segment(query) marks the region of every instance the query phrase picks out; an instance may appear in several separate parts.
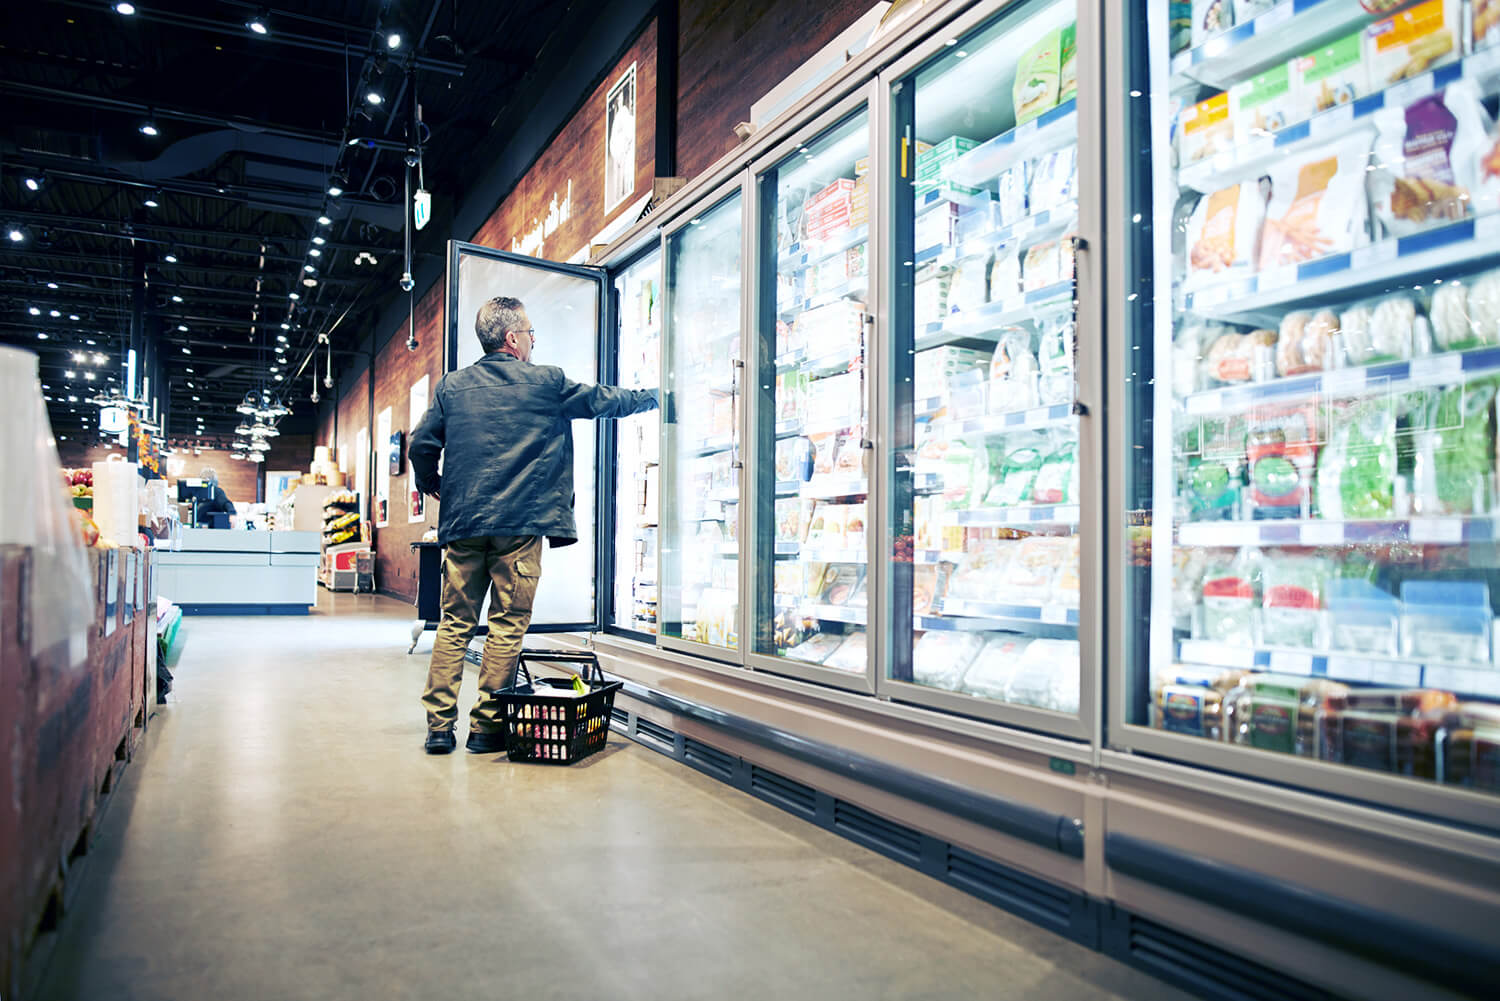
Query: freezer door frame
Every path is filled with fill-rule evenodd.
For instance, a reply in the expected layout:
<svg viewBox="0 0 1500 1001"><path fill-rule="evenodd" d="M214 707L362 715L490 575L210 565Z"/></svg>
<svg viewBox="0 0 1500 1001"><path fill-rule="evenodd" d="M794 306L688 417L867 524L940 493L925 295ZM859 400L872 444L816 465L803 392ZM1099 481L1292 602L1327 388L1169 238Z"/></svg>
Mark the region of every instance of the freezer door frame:
<svg viewBox="0 0 1500 1001"><path fill-rule="evenodd" d="M753 433L761 417L762 392L756 391L746 405L747 433L742 440L745 469L751 473L742 479L741 535L750 545L741 544L742 586L749 588L744 603L750 633L742 633L749 667L769 673L784 675L874 696L873 674L875 659L870 644L878 598L867 586L867 658L864 672L856 674L755 651L753 626L758 618L757 561L754 550L760 524L755 481L766 464L774 464L774 455L761 455L759 437ZM801 125L749 164L754 259L749 274L747 357L747 371L753 379L761 364L759 326L762 317L761 298L768 290L761 278L770 278L769 293L774 303L777 269L767 276L761 274L762 255L761 230L763 205L760 182L768 172L786 163L799 146L814 140L858 114L861 109L866 110L872 185L878 177L876 112L877 80L872 78ZM870 303L876 290L879 254L877 222L872 199L866 254L870 284L866 305L865 407L868 415L873 414L871 355L875 353ZM867 495L866 525L870 525L870 509L877 487L873 460ZM876 533L866 530L866 560L874 560ZM866 429L867 438L874 442L872 429Z"/></svg>
<svg viewBox="0 0 1500 1001"><path fill-rule="evenodd" d="M1125 600L1132 582L1126 516L1132 501L1127 482L1127 457L1135 443L1126 385L1132 331L1137 270L1131 266L1130 239L1136 207L1132 200L1134 159L1126 155L1121 168L1105 174L1111 232L1121 235L1108 243L1107 322L1114 334L1107 342L1107 387L1122 396L1110 413L1108 455L1121 458L1108 469L1109 542L1107 648L1117 653L1109 659L1105 744L1111 751L1130 752L1138 768L1149 768L1150 757L1168 759L1163 775L1184 764L1202 769L1204 788L1229 787L1238 779L1251 779L1396 811L1455 822L1490 831L1500 831L1500 796L1329 762L1229 744L1129 723L1130 661L1135 651L1132 629L1140 618ZM1145 47L1153 37L1166 38L1166 0L1127 0L1126 4L1108 5L1105 36L1107 81L1121 80L1124 86L1104 88L1108 124L1107 149L1127 150L1136 132L1128 124L1136 114L1149 115L1149 104L1138 110L1135 104L1168 93L1168 62L1151 67ZM1152 293L1155 310L1167 310L1165 323L1173 320L1170 275L1158 282L1154 271L1163 258L1153 245ZM1147 180L1158 199L1171 188L1153 172ZM1152 140L1161 138L1167 123L1148 120ZM1171 521L1160 527L1171 540ZM1147 17L1134 17L1144 6ZM1147 59L1145 68L1132 60ZM1141 154L1149 157L1152 143Z"/></svg>
<svg viewBox="0 0 1500 1001"><path fill-rule="evenodd" d="M664 580L667 513L676 502L675 492L669 488L678 459L666 416L667 400L663 399L660 448L661 464L660 510L658 536L658 632L655 645L663 649L688 653L720 664L745 667L746 606L744 588L744 511L747 478L744 474L745 408L741 405L736 430L740 451L738 486L740 511L736 542L740 566L737 571L736 630L739 641L737 648L720 647L664 634ZM750 192L746 190L750 176L748 167L741 167L723 183L710 190L692 204L681 206L661 229L663 292L663 318L660 386L665 397L671 356L670 343L674 290L668 274L672 239L685 231L696 217L718 210L734 197L739 197L741 249L740 280L740 357L735 360L743 379L745 364L747 318L746 270L750 252Z"/></svg>
<svg viewBox="0 0 1500 1001"><path fill-rule="evenodd" d="M889 626L896 596L889 561L872 553L872 566L881 568L882 617L887 624L871 641L881 655L876 664L876 692L880 698L921 705L1021 729L1087 742L1096 763L1101 743L1102 679L1104 450L1102 426L1103 273L1094 249L1102 246L1103 188L1105 157L1100 33L1103 29L1099 5L1079 0L1075 10L1077 25L1079 212L1076 249L1076 375L1078 382L1078 423L1080 576L1079 643L1080 697L1077 715L989 700L893 679L890 675L898 638ZM875 415L880 485L879 509L873 517L880 553L894 553L892 478L896 415L889 369L893 354L898 256L891 253L878 280L877 325L885 348L875 360ZM949 48L947 41L983 31L1024 5L1020 0L1000 0L975 6L886 66L878 75L881 167L899 163L900 152L895 87ZM896 169L881 170L879 190L872 194L872 217L878 214L883 247L893 247L899 183Z"/></svg>
<svg viewBox="0 0 1500 1001"><path fill-rule="evenodd" d="M446 265L443 373L447 374L457 368L459 326L457 285L461 255L468 254L494 261L572 276L594 282L597 287L597 323L593 341L594 355L594 381L600 380L605 333L612 319L607 273L600 267L576 265L530 257L465 241L449 240ZM593 620L589 622L545 623L532 622L527 631L533 633L598 632L603 626L603 604L599 589L603 576L603 551L599 537L603 507L605 467L603 461L602 421L594 421L594 474L593 507L595 551L592 555L594 574Z"/></svg>

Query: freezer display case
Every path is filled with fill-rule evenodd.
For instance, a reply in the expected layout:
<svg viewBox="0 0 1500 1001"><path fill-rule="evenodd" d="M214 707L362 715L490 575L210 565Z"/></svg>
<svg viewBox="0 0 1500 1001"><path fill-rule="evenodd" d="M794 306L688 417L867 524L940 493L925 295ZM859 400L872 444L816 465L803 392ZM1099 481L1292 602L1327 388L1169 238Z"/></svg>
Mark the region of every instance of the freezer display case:
<svg viewBox="0 0 1500 1001"><path fill-rule="evenodd" d="M655 635L658 621L657 554L659 496L660 418L655 411L616 422L614 429L614 580L609 622L618 629ZM654 388L660 385L661 277L661 253L658 244L653 249L618 271L612 279L615 296L617 340L615 358L615 383L628 388Z"/></svg>
<svg viewBox="0 0 1500 1001"><path fill-rule="evenodd" d="M1076 3L1042 0L1010 5L991 23L966 36L953 38L892 86L894 290L890 355L893 459L891 468L892 634L887 688L908 699L1050 727L1063 715L1076 730L1080 709L1079 424L1074 412L1076 304L1074 252L1079 196Z"/></svg>
<svg viewBox="0 0 1500 1001"><path fill-rule="evenodd" d="M665 235L666 329L665 333L664 482L669 486L661 507L660 550L659 635L724 650L739 649L740 588L739 583L739 427L742 392L741 320L742 196L737 191Z"/></svg>
<svg viewBox="0 0 1500 1001"><path fill-rule="evenodd" d="M1125 743L1205 763L1438 813L1471 810L1500 792L1500 513L1495 404L1500 377L1500 134L1494 125L1500 82L1500 3L1447 0L1381 4L1348 0L1183 4L1134 2L1146 31L1135 46L1129 145L1144 152L1125 221L1136 263L1124 309L1129 557L1124 698Z"/></svg>
<svg viewBox="0 0 1500 1001"><path fill-rule="evenodd" d="M753 496L757 505L753 546L756 590L753 650L801 673L812 667L868 682L867 502L870 490L866 352L869 315L870 115L863 105L805 142L794 142L785 156L757 177L758 261L756 457Z"/></svg>

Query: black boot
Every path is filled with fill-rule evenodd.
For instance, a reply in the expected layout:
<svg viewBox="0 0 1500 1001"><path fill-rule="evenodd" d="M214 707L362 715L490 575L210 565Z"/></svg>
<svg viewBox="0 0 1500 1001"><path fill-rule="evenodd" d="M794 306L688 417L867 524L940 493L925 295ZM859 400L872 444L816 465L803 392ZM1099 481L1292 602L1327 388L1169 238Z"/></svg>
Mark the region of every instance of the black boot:
<svg viewBox="0 0 1500 1001"><path fill-rule="evenodd" d="M456 748L456 739L452 729L429 730L424 746L427 754L448 754Z"/></svg>

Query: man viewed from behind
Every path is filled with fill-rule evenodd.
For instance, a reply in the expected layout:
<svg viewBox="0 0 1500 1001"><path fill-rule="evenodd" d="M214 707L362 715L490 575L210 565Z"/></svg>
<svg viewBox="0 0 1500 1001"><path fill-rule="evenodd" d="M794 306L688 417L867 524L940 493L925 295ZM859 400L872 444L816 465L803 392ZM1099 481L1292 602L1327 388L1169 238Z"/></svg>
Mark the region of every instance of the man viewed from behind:
<svg viewBox="0 0 1500 1001"><path fill-rule="evenodd" d="M479 677L479 695L471 711L467 749L480 754L504 750L503 726L492 692L510 685L529 624L540 574L543 536L556 548L578 542L574 514L572 419L622 418L657 407L657 391L585 385L568 380L561 368L530 363L535 333L521 300L500 296L485 303L476 316L476 332L484 353L476 363L442 377L430 407L412 434L408 454L418 490L440 500L439 541L446 546L443 566L442 617L436 635L423 703L427 719L426 752L439 755L452 751L465 652L476 630L486 591L490 594L489 626ZM438 473L439 454L443 454L443 473Z"/></svg>

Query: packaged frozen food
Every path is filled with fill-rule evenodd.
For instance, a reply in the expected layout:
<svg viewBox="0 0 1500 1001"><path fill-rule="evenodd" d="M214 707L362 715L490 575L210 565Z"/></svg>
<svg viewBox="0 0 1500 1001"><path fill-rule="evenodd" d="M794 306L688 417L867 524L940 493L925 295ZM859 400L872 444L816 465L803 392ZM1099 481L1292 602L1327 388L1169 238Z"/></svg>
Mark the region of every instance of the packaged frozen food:
<svg viewBox="0 0 1500 1001"><path fill-rule="evenodd" d="M1076 439L1069 438L1044 458L1037 472L1031 491L1032 503L1051 505L1072 503L1077 497L1070 491L1076 460Z"/></svg>
<svg viewBox="0 0 1500 1001"><path fill-rule="evenodd" d="M1060 43L1060 70L1058 103L1063 104L1077 96L1077 52L1076 23L1068 25L1061 30Z"/></svg>
<svg viewBox="0 0 1500 1001"><path fill-rule="evenodd" d="M807 598L814 599L820 599L826 588L827 579L832 568L831 564L816 561L804 564L804 571L802 595Z"/></svg>
<svg viewBox="0 0 1500 1001"><path fill-rule="evenodd" d="M1274 7L1283 0L1234 0L1234 24L1244 24Z"/></svg>
<svg viewBox="0 0 1500 1001"><path fill-rule="evenodd" d="M1347 686L1324 680L1290 675L1259 674L1247 676L1226 698L1226 720L1230 741L1263 749L1315 757L1318 749L1318 723L1324 703L1347 692Z"/></svg>
<svg viewBox="0 0 1500 1001"><path fill-rule="evenodd" d="M989 383L989 412L994 413L1006 413L1039 406L1039 385L1040 366L1036 354L1032 351L1030 334L1022 328L1013 328L1002 335L991 360Z"/></svg>
<svg viewBox="0 0 1500 1001"><path fill-rule="evenodd" d="M840 645L822 662L825 667L852 672L864 672L867 662L867 648L866 635L863 630L856 630L845 637Z"/></svg>
<svg viewBox="0 0 1500 1001"><path fill-rule="evenodd" d="M1040 374L1038 386L1039 402L1045 406L1058 405L1072 402L1075 395L1074 363L1075 351L1075 325L1071 318L1059 318L1042 325L1038 355Z"/></svg>
<svg viewBox="0 0 1500 1001"><path fill-rule="evenodd" d="M1329 581L1327 602L1329 622L1330 643L1331 649L1383 657L1396 657L1398 653L1400 604L1394 597L1367 580L1339 577Z"/></svg>
<svg viewBox="0 0 1500 1001"><path fill-rule="evenodd" d="M1017 545L1003 578L992 582L991 587L997 599L1006 603L1024 605L1042 605L1048 602L1054 590L1054 583L1061 569L1071 558L1076 562L1076 552L1071 538L1059 536L1034 536L1023 540Z"/></svg>
<svg viewBox="0 0 1500 1001"><path fill-rule="evenodd" d="M1365 131L1354 132L1324 147L1279 161L1270 169L1271 193L1261 239L1259 269L1264 271L1349 251L1368 242L1366 225L1367 205L1364 184L1371 136Z"/></svg>
<svg viewBox="0 0 1500 1001"><path fill-rule="evenodd" d="M1493 620L1488 587L1484 580L1405 580L1401 585L1402 616L1401 631L1402 657L1473 663L1490 663Z"/></svg>
<svg viewBox="0 0 1500 1001"><path fill-rule="evenodd" d="M1044 438L1028 441L1006 452L997 477L984 496L984 507L1010 507L1033 502L1033 489L1046 457Z"/></svg>
<svg viewBox="0 0 1500 1001"><path fill-rule="evenodd" d="M1379 90L1405 79L1412 78L1457 58L1460 53L1460 5L1458 0L1427 0L1372 24L1365 29L1366 49L1372 89Z"/></svg>
<svg viewBox="0 0 1500 1001"><path fill-rule="evenodd" d="M1320 631L1326 590L1331 576L1331 568L1327 562L1317 557L1284 556L1264 561L1262 572L1262 629L1267 641L1275 645L1306 648L1321 648Z"/></svg>
<svg viewBox="0 0 1500 1001"><path fill-rule="evenodd" d="M847 506L820 502L814 512L806 543L811 549L836 550L842 547Z"/></svg>
<svg viewBox="0 0 1500 1001"><path fill-rule="evenodd" d="M1234 127L1230 112L1228 92L1224 92L1184 109L1180 118L1178 138L1180 163L1184 166L1200 161L1232 148L1234 143Z"/></svg>
<svg viewBox="0 0 1500 1001"><path fill-rule="evenodd" d="M800 542L800 517L801 499L794 497L775 499L774 511L776 520L776 542Z"/></svg>
<svg viewBox="0 0 1500 1001"><path fill-rule="evenodd" d="M1028 185L1030 167L1028 161L1022 160L1002 171L997 179L998 192L994 207L997 226L1010 227L1029 214L1028 203Z"/></svg>
<svg viewBox="0 0 1500 1001"><path fill-rule="evenodd" d="M943 322L947 315L947 299L952 273L945 269L930 268L919 274L913 288L914 304L914 319L919 328L927 324Z"/></svg>
<svg viewBox="0 0 1500 1001"><path fill-rule="evenodd" d="M842 476L865 476L867 451L863 447L863 426L857 424L839 435L833 473Z"/></svg>
<svg viewBox="0 0 1500 1001"><path fill-rule="evenodd" d="M802 568L798 563L791 561L779 561L774 564L773 575L773 593L777 603L784 601L793 600L801 593L802 579Z"/></svg>
<svg viewBox="0 0 1500 1001"><path fill-rule="evenodd" d="M1057 208L1069 200L1077 197L1077 146L1069 146L1063 149L1044 154L1032 162L1029 201L1039 211Z"/></svg>
<svg viewBox="0 0 1500 1001"><path fill-rule="evenodd" d="M860 551L864 549L866 541L865 503L861 502L848 505L846 510L844 524L844 536L842 546L844 550Z"/></svg>
<svg viewBox="0 0 1500 1001"><path fill-rule="evenodd" d="M1006 697L1006 688L1025 650L1034 641L1031 637L1010 633L991 634L964 673L959 684L959 690L980 697L1002 702Z"/></svg>
<svg viewBox="0 0 1500 1001"><path fill-rule="evenodd" d="M1294 76L1293 86L1297 100L1296 120L1302 120L1335 107L1350 105L1370 92L1369 78L1363 55L1363 37L1361 32L1355 32L1322 46L1292 61Z"/></svg>
<svg viewBox="0 0 1500 1001"><path fill-rule="evenodd" d="M780 482L790 481L797 478L796 463L796 438L783 438L776 442L774 454L775 473L776 479Z"/></svg>
<svg viewBox="0 0 1500 1001"><path fill-rule="evenodd" d="M812 474L816 476L829 475L833 472L839 434L833 431L823 431L814 433L805 437L812 443L813 455L813 467Z"/></svg>
<svg viewBox="0 0 1500 1001"><path fill-rule="evenodd" d="M1413 473L1413 513L1424 516L1482 514L1489 510L1495 463L1495 442L1494 411L1496 396L1496 381L1488 379L1454 386L1432 394L1417 435Z"/></svg>
<svg viewBox="0 0 1500 1001"><path fill-rule="evenodd" d="M1374 397L1355 401L1335 401L1329 408L1327 441L1318 458L1316 478L1316 496L1319 515L1328 520L1387 518L1393 514L1397 451L1394 401L1388 397Z"/></svg>
<svg viewBox="0 0 1500 1001"><path fill-rule="evenodd" d="M1070 536L1066 539L1068 544L1053 581L1052 593L1048 600L1052 603L1065 608L1078 608L1080 592L1080 555L1081 543L1078 536Z"/></svg>
<svg viewBox="0 0 1500 1001"><path fill-rule="evenodd" d="M1493 124L1471 83L1459 79L1438 93L1425 96L1404 107L1384 108L1373 116L1377 131L1374 153L1374 169L1369 176L1369 191L1375 214L1387 234L1405 236L1427 227L1460 220L1473 215L1473 202L1484 181L1481 162Z"/></svg>
<svg viewBox="0 0 1500 1001"><path fill-rule="evenodd" d="M947 301L949 315L976 310L986 302L988 273L990 258L987 254L966 256L954 264Z"/></svg>
<svg viewBox="0 0 1500 1001"><path fill-rule="evenodd" d="M1170 0L1168 18L1170 52L1174 55L1192 45L1192 7L1191 0Z"/></svg>
<svg viewBox="0 0 1500 1001"><path fill-rule="evenodd" d="M1079 647L1077 640L1035 639L1021 654L1005 688L1005 701L1037 707L1063 713L1076 713L1079 707L1080 673L1078 669Z"/></svg>
<svg viewBox="0 0 1500 1001"><path fill-rule="evenodd" d="M1192 44L1196 46L1233 26L1235 22L1234 17L1233 0L1192 0Z"/></svg>
<svg viewBox="0 0 1500 1001"><path fill-rule="evenodd" d="M1321 310L1314 312L1294 311L1284 317L1280 326L1276 350L1276 370L1279 375L1289 376L1322 370L1330 365L1335 336L1339 333L1339 316L1329 310Z"/></svg>
<svg viewBox="0 0 1500 1001"><path fill-rule="evenodd" d="M1275 348L1277 336L1274 331L1258 330L1244 334L1232 332L1222 334L1210 344L1204 359L1206 371L1211 378L1221 383L1248 382L1254 373L1257 349L1270 353Z"/></svg>
<svg viewBox="0 0 1500 1001"><path fill-rule="evenodd" d="M1205 568L1202 587L1202 620L1203 638L1247 646L1255 643L1255 614L1259 581L1259 562L1249 550L1242 550L1229 559L1215 559Z"/></svg>
<svg viewBox="0 0 1500 1001"><path fill-rule="evenodd" d="M1025 292L1036 291L1056 284L1065 279L1061 273L1061 261L1058 240L1040 242L1030 247L1025 251L1022 267L1022 287Z"/></svg>
<svg viewBox="0 0 1500 1001"><path fill-rule="evenodd" d="M1469 289L1467 306L1475 336L1481 344L1500 344L1500 270L1485 273L1474 279Z"/></svg>
<svg viewBox="0 0 1500 1001"><path fill-rule="evenodd" d="M839 606L848 605L863 579L863 568L857 564L837 563L831 565L826 578L823 599L825 604Z"/></svg>
<svg viewBox="0 0 1500 1001"><path fill-rule="evenodd" d="M1441 753L1443 782L1491 791L1500 791L1500 706L1481 703L1462 703L1448 716L1446 734Z"/></svg>
<svg viewBox="0 0 1500 1001"><path fill-rule="evenodd" d="M1344 311L1340 317L1339 328L1347 361L1356 365L1410 358L1413 353L1413 335L1417 314L1416 302L1408 295L1396 294L1376 301L1357 304Z"/></svg>
<svg viewBox="0 0 1500 1001"><path fill-rule="evenodd" d="M1265 214L1265 197L1257 183L1245 182L1209 194L1200 199L1189 220L1187 234L1188 243L1189 285L1200 284L1208 278L1253 271L1257 261L1257 249Z"/></svg>
<svg viewBox="0 0 1500 1001"><path fill-rule="evenodd" d="M1472 0L1472 50L1477 51L1487 46L1500 43L1500 0Z"/></svg>
<svg viewBox="0 0 1500 1001"><path fill-rule="evenodd" d="M974 477L975 451L962 442L956 441L950 443L942 455L941 481L943 485L942 502L945 510L958 510L969 507L971 501L977 503L983 496L983 481L976 483Z"/></svg>
<svg viewBox="0 0 1500 1001"><path fill-rule="evenodd" d="M1195 669L1183 665L1167 676L1153 679L1151 710L1152 726L1158 729L1216 740L1224 740L1224 698L1245 676L1240 672L1225 672L1220 668Z"/></svg>
<svg viewBox="0 0 1500 1001"><path fill-rule="evenodd" d="M970 665L986 645L985 634L973 632L928 630L914 643L912 658L913 679L916 683L951 691L958 690Z"/></svg>
<svg viewBox="0 0 1500 1001"><path fill-rule="evenodd" d="M998 247L990 266L989 299L993 302L1002 302L1018 294L1021 289L1021 261L1019 249L1013 245L1005 245Z"/></svg>
<svg viewBox="0 0 1500 1001"><path fill-rule="evenodd" d="M1062 34L1058 29L1049 32L1021 54L1013 86L1013 105L1015 109L1017 125L1030 121L1058 104L1060 90Z"/></svg>
<svg viewBox="0 0 1500 1001"><path fill-rule="evenodd" d="M787 651L787 656L803 662L822 664L844 641L844 636L828 633L816 633Z"/></svg>
<svg viewBox="0 0 1500 1001"><path fill-rule="evenodd" d="M1012 562L1021 544L1014 540L984 539L968 551L951 575L948 582L948 598L979 601L995 599L998 585L1008 576Z"/></svg>
<svg viewBox="0 0 1500 1001"><path fill-rule="evenodd" d="M1437 778L1436 736L1459 704L1452 693L1431 689L1370 688L1350 690L1327 700L1320 723L1320 751L1325 760L1429 779Z"/></svg>
<svg viewBox="0 0 1500 1001"><path fill-rule="evenodd" d="M1200 454L1196 459L1191 458L1183 482L1183 491L1191 520L1222 520L1234 517L1238 511L1247 459L1246 440L1247 424L1237 416L1203 418Z"/></svg>
<svg viewBox="0 0 1500 1001"><path fill-rule="evenodd" d="M1181 398L1204 388L1205 373L1201 370L1204 354L1209 344L1220 335L1217 327L1187 321L1179 326L1174 337L1172 351L1172 382L1174 395Z"/></svg>
<svg viewBox="0 0 1500 1001"><path fill-rule="evenodd" d="M1249 416L1246 445L1249 487L1248 496L1257 518L1302 516L1307 506L1318 444L1321 440L1318 420L1319 408L1311 400L1293 404L1266 405L1253 410Z"/></svg>
<svg viewBox="0 0 1500 1001"><path fill-rule="evenodd" d="M930 563L916 565L913 569L913 612L918 615L929 614L935 610L939 597L939 565Z"/></svg>
<svg viewBox="0 0 1500 1001"><path fill-rule="evenodd" d="M1461 350L1480 345L1476 326L1471 319L1468 306L1469 292L1467 284L1459 279L1449 279L1436 289L1432 297L1429 315L1435 345L1444 350Z"/></svg>
<svg viewBox="0 0 1500 1001"><path fill-rule="evenodd" d="M1280 63L1229 88L1230 114L1234 124L1234 138L1236 143L1244 144L1271 137L1298 118L1297 98L1291 64Z"/></svg>

